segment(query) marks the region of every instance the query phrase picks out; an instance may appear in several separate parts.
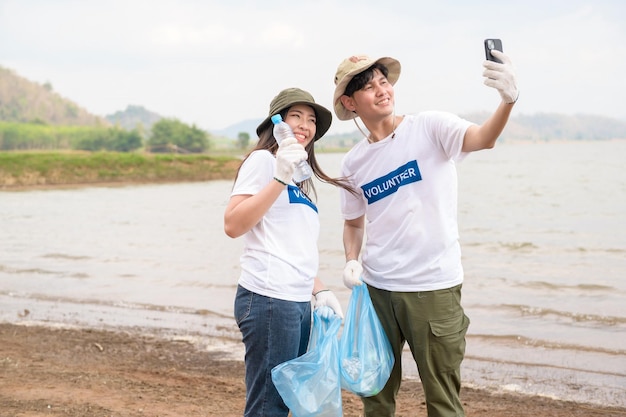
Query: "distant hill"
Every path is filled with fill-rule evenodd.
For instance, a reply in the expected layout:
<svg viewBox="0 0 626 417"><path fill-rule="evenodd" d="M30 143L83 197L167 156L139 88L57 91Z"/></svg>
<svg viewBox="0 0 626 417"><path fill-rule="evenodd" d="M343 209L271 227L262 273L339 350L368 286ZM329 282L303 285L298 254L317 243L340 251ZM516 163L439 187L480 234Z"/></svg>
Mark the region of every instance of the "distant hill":
<svg viewBox="0 0 626 417"><path fill-rule="evenodd" d="M18 75L13 71L0 66L0 121L72 126L106 126L117 125L127 130L131 130L141 126L140 131L146 132L163 117L138 105L128 105L126 109L102 118L89 113L78 105L54 92L51 83L40 84L28 80ZM551 113L540 113L528 115L514 113L501 136L501 141L515 140L535 141L558 140L591 140L626 139L626 121L597 115L581 114L570 115ZM236 141L240 132L249 133L252 142L256 141L256 129L262 118L244 120L221 130L211 130L209 133L223 141L225 145ZM353 132L326 136L315 145L320 148L345 148L351 146L363 137L356 128ZM472 113L460 116L468 120L480 123L488 117L489 113Z"/></svg>
<svg viewBox="0 0 626 417"><path fill-rule="evenodd" d="M531 115L521 114L512 116L501 136L501 140L520 140L535 141L558 140L593 140L626 139L626 121L597 115L581 114L570 115L551 113L537 113ZM466 119L480 124L490 116L487 112L462 115Z"/></svg>
<svg viewBox="0 0 626 417"><path fill-rule="evenodd" d="M61 96L53 91L51 83L40 84L30 81L18 75L14 71L0 66L0 121L31 123L42 123L54 125L101 126L106 126L110 123L103 118L91 114L77 104Z"/></svg>
<svg viewBox="0 0 626 417"><path fill-rule="evenodd" d="M218 136L221 136L233 139L237 139L239 134L240 133L244 132L249 134L251 139L254 140L257 138L256 129L263 119L259 118L260 119L249 119L239 122L221 130L211 130L211 133Z"/></svg>
<svg viewBox="0 0 626 417"><path fill-rule="evenodd" d="M54 92L51 84L47 83L41 84L28 80L18 75L13 71L0 66L0 121L27 123L41 123L53 125L78 126L107 126L116 125L127 130L132 130L140 127L141 131L145 132L150 130L153 124L164 117L137 105L128 105L125 110L116 112L103 118L89 113L75 103Z"/></svg>
<svg viewBox="0 0 626 417"><path fill-rule="evenodd" d="M550 113L538 113L533 115L521 114L512 116L500 138L501 141L510 141L585 140L626 139L626 121L602 116L583 114L570 115ZM322 141L315 144L319 148L343 148L351 146L362 138L362 134L357 129L347 133L326 135ZM230 126L219 131L212 131L211 133L235 140L240 132L248 132L253 142L257 137L255 129L263 119L248 119ZM489 113L483 112L477 112L459 115L466 119L478 123L482 123L489 117Z"/></svg>
<svg viewBox="0 0 626 417"><path fill-rule="evenodd" d="M148 110L141 106L133 105L128 105L124 111L118 111L110 115L105 116L107 120L114 125L119 126L127 130L132 130L138 128L144 131L149 131L153 124L164 118L160 115Z"/></svg>

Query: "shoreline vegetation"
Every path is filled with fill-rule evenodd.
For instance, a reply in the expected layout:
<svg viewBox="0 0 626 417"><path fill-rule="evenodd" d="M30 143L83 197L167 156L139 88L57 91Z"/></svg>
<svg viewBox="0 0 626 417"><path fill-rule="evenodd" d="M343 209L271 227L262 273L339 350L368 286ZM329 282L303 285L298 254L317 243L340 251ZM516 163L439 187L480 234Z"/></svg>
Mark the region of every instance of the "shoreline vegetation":
<svg viewBox="0 0 626 417"><path fill-rule="evenodd" d="M203 181L234 178L241 159L236 155L180 154L160 154L109 152L85 152L33 151L31 152L0 152L0 190L16 190L28 188L68 187L87 185L110 185L136 183L157 183L187 181Z"/></svg>

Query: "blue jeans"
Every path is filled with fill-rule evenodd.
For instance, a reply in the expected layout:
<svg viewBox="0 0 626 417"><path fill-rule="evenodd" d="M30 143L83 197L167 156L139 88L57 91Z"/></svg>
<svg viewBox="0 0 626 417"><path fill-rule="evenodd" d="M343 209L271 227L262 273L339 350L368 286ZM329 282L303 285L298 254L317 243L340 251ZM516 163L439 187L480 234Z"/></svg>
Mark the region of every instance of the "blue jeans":
<svg viewBox="0 0 626 417"><path fill-rule="evenodd" d="M259 295L238 285L234 306L235 319L241 332L245 350L245 365L246 401L244 417L288 417L289 410L282 400L271 379L271 371L276 365L300 356L306 352L311 330L311 302L296 302L282 300Z"/></svg>

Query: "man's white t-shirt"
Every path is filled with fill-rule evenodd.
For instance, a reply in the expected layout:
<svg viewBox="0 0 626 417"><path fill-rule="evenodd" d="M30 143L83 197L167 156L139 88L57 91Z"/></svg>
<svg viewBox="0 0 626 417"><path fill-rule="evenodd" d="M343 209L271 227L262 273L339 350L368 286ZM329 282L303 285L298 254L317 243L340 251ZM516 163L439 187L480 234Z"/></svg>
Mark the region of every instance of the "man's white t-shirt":
<svg viewBox="0 0 626 417"><path fill-rule="evenodd" d="M317 245L320 226L317 208L293 182L285 189L259 222L251 230L244 234L244 251L240 258L241 274L238 283L248 290L265 296L299 302L310 301L315 277L317 275L319 258ZM251 153L241 167L231 195L255 195L273 180L275 158L269 151L259 150Z"/></svg>
<svg viewBox="0 0 626 417"><path fill-rule="evenodd" d="M349 220L366 214L366 243L361 256L364 271L363 280L374 287L386 290L404 292L429 291L453 287L464 281L457 221L457 180L456 163L466 155L462 151L464 134L472 123L449 113L437 112L425 112L417 115L407 115L396 128L395 135L371 144L365 139L354 146L345 156L342 163L342 175L348 177L360 194L357 198L342 189L340 193L343 218Z"/></svg>

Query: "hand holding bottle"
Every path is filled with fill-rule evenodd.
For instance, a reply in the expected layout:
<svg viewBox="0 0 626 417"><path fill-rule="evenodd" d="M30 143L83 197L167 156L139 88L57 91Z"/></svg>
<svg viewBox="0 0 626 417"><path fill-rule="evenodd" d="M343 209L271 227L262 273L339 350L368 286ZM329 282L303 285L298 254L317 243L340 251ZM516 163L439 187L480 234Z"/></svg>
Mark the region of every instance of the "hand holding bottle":
<svg viewBox="0 0 626 417"><path fill-rule="evenodd" d="M274 122L273 134L280 147L284 140L293 138L295 141L295 137L291 128L287 123L282 120L282 117L279 113L271 117L272 124ZM294 171L293 172L293 178L295 182L301 182L311 177L312 173L311 167L306 161L308 154L298 162Z"/></svg>
<svg viewBox="0 0 626 417"><path fill-rule="evenodd" d="M301 144L294 138L290 138L281 140L276 156L274 177L282 183L287 184L291 181L297 164L306 159L308 155Z"/></svg>

